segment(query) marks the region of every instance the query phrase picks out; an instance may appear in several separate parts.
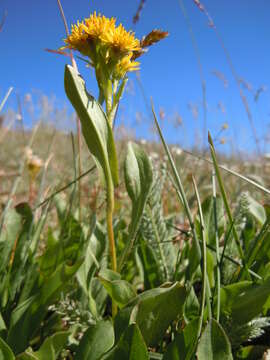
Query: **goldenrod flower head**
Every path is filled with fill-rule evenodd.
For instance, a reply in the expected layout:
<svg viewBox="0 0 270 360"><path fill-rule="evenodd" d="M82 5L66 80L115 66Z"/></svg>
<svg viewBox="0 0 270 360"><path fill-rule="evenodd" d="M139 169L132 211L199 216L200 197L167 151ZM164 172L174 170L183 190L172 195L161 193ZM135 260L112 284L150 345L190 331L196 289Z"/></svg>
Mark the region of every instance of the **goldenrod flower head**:
<svg viewBox="0 0 270 360"><path fill-rule="evenodd" d="M139 69L139 67L140 63L131 60L132 56L132 53L131 53L120 60L117 64L115 68L114 76L116 79L120 79L124 77L128 71L129 72L140 70Z"/></svg>
<svg viewBox="0 0 270 360"><path fill-rule="evenodd" d="M95 11L89 18L85 19L85 22L83 26L83 29L90 39L102 39L103 35L108 33L109 34L113 33L115 29L115 23L116 19L114 18L109 19L104 16L98 15L97 16Z"/></svg>
<svg viewBox="0 0 270 360"><path fill-rule="evenodd" d="M128 71L134 71L139 69L139 63L131 61L133 54L141 50L140 43L133 32L125 30L122 24L115 26L116 18L107 18L95 12L82 22L78 22L77 25L72 25L71 34L64 40L66 44L65 48L69 48L80 52L84 55L89 57L93 66L96 70L99 69L98 82L102 78L101 71L107 78L114 77L120 79L125 76Z"/></svg>
<svg viewBox="0 0 270 360"><path fill-rule="evenodd" d="M130 31L126 31L122 24L121 24L112 31L105 31L101 37L104 42L113 49L121 54L126 54L135 51L139 51L140 49L140 41L136 38L134 33Z"/></svg>
<svg viewBox="0 0 270 360"><path fill-rule="evenodd" d="M77 50L83 54L83 55L87 56L89 53L88 35L85 33L84 24L77 21L77 25L72 25L71 32L71 34L65 39L64 40L67 45L63 48L68 48L70 49Z"/></svg>

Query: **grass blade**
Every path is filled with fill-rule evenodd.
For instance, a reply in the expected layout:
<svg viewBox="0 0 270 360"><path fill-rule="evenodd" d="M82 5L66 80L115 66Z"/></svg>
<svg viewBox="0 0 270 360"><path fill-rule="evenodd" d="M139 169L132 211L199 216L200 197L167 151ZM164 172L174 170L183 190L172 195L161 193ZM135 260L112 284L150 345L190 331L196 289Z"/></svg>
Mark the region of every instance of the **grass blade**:
<svg viewBox="0 0 270 360"><path fill-rule="evenodd" d="M13 90L13 87L10 87L7 92L5 96L0 105L0 112L1 112L8 98Z"/></svg>
<svg viewBox="0 0 270 360"><path fill-rule="evenodd" d="M154 108L152 103L152 112L157 129L164 148L168 157L169 162L171 166L172 170L174 176L175 184L177 187L178 192L176 193L181 196L179 196L180 200L184 207L191 229L192 233L195 243L198 259L200 260L201 256L201 251L199 241L196 234L194 222L193 221L191 212L181 180L173 159L168 146L164 138L155 113Z"/></svg>
<svg viewBox="0 0 270 360"><path fill-rule="evenodd" d="M199 338L201 334L204 315L204 311L205 301L206 300L208 311L208 316L210 321L212 317L210 297L209 295L210 291L208 290L207 292L207 286L209 289L209 284L207 270L207 257L206 240L205 227L201 204L201 203L197 186L194 178L192 175L192 179L196 197L198 205L199 216L200 220L200 226L202 242L203 242L202 247L202 282L202 292L201 305L200 318L198 330L198 338Z"/></svg>
<svg viewBox="0 0 270 360"><path fill-rule="evenodd" d="M218 165L215 151L213 142L210 133L208 133L208 140L210 147L211 154L219 186L224 204L229 220L230 224L232 227L232 231L233 235L238 251L240 257L244 265L244 255L240 242L236 229L234 225L233 217L230 209L228 200L227 196L222 179Z"/></svg>
<svg viewBox="0 0 270 360"><path fill-rule="evenodd" d="M215 177L215 173L213 170L212 177L213 199L214 215L215 234L216 246L216 254L217 268L216 281L217 301L217 311L216 318L217 322L219 322L220 314L220 260L219 245L218 226L217 212L216 197L216 186Z"/></svg>

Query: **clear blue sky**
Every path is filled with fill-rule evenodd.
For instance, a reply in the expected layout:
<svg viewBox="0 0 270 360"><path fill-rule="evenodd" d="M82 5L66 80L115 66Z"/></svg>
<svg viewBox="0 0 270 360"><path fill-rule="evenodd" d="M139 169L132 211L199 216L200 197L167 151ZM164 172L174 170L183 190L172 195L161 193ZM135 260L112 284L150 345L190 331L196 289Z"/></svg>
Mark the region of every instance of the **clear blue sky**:
<svg viewBox="0 0 270 360"><path fill-rule="evenodd" d="M133 29L139 38L156 27L169 31L169 37L149 50L148 54L141 58L141 78L147 98L152 96L157 109L163 108L165 113L164 126L165 135L170 142L186 146L196 142L196 129L202 129L202 93L198 67L188 28L180 8L178 0L163 1L159 0L147 0L139 22L134 26L131 22L139 4L139 0L98 0L61 0L69 24L85 17L95 10L109 17L114 16L129 29ZM0 5L0 17L6 9L8 13L3 30L0 34L1 56L0 97L4 95L9 86L13 86L22 96L36 89L47 95L56 97L56 104L61 109L67 102L63 87L63 75L66 58L45 52L45 48L57 49L61 46L65 33L58 9L56 0L44 1L1 0ZM269 22L270 4L269 0L239 0L235 1L221 0L205 0L204 3L212 16L230 54L238 74L253 85L253 92L262 85L268 86L268 90L261 94L257 104L253 99L253 94L245 90L259 135L264 136L269 129L270 111L270 28ZM225 121L229 124L229 130L224 135L241 149L253 150L254 146L248 121L236 86L222 50L213 31L208 25L205 17L194 4L192 0L184 0L185 4L199 49L206 85L208 127L214 136ZM135 125L136 111L144 114L141 124L135 126L136 136L147 138L152 136L149 129L152 125L134 75L130 82L135 91L126 92L118 122L124 122L130 126ZM79 69L87 79L88 89L94 93L96 89L93 75L86 70L83 63L79 62ZM177 112L183 119L183 127L173 128L172 119ZM222 72L228 80L228 87L224 88L224 83L213 74L213 70ZM192 104L198 107L198 116L195 120L188 104ZM15 91L6 108L15 106ZM221 101L227 112L223 114L218 105Z"/></svg>

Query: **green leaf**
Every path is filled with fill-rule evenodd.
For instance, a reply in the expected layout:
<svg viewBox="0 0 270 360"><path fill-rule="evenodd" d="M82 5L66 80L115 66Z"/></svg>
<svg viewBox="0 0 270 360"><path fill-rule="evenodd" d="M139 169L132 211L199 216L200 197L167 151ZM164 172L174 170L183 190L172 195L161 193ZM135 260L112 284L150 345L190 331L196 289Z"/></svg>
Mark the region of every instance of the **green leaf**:
<svg viewBox="0 0 270 360"><path fill-rule="evenodd" d="M133 287L130 283L124 280L115 280L111 281L106 279L99 276L99 278L101 282L107 291L108 293L117 305L120 308L124 307L129 301L136 297L136 292Z"/></svg>
<svg viewBox="0 0 270 360"><path fill-rule="evenodd" d="M39 350L34 352L31 348L27 349L24 353L17 356L17 360L57 360L60 353L64 347L67 341L70 332L64 331L61 332L58 332L51 336L46 339L42 345Z"/></svg>
<svg viewBox="0 0 270 360"><path fill-rule="evenodd" d="M107 245L106 234L99 230L99 225L97 222L97 226L94 234L90 237L88 245L86 249L85 259L83 263L77 273L76 276L80 285L82 288L87 298L89 304L90 310L95 319L99 317L101 308L103 308L103 303L100 298L98 302L94 296L94 287L96 290L97 286L104 295L104 297L107 297L107 293L103 287L100 283L94 276L97 270L101 268L101 266L106 266L107 259L104 256L104 254L107 250Z"/></svg>
<svg viewBox="0 0 270 360"><path fill-rule="evenodd" d="M249 281L244 281L233 284L226 286L221 289L221 313L226 316L231 316L238 325L247 323L253 319L261 313L262 313L264 304L265 304L269 296L270 292L270 278L268 280L259 284L255 284Z"/></svg>
<svg viewBox="0 0 270 360"><path fill-rule="evenodd" d="M231 350L231 346L227 336L221 326L216 320L212 319L207 325L201 337L197 350L197 356L198 360L233 360Z"/></svg>
<svg viewBox="0 0 270 360"><path fill-rule="evenodd" d="M15 357L12 351L9 346L5 343L3 339L0 336L0 360L15 360Z"/></svg>
<svg viewBox="0 0 270 360"><path fill-rule="evenodd" d="M146 153L137 144L129 142L128 146L128 150L124 166L125 183L128 194L132 201L132 207L131 222L129 226L129 236L127 244L120 261L119 268L122 267L133 246L143 212L151 187L153 179L152 165Z"/></svg>
<svg viewBox="0 0 270 360"><path fill-rule="evenodd" d="M178 282L167 288L158 288L149 290L139 295L125 307L119 311L115 319L116 338L118 339L120 335L126 328L131 321L136 322L139 327L147 346L155 346L163 337L168 327L172 321L177 319L178 316L183 314L183 306L187 296L187 293L185 288Z"/></svg>
<svg viewBox="0 0 270 360"><path fill-rule="evenodd" d="M75 356L75 360L99 360L101 356L111 349L114 343L114 332L112 324L110 321L101 321L95 325L91 325L84 334L81 340L77 351Z"/></svg>
<svg viewBox="0 0 270 360"><path fill-rule="evenodd" d="M160 169L153 169L153 181L139 228L138 237L140 243L138 247L138 253L140 256L144 270L144 288L147 289L156 287L165 282L175 280L175 272L177 257L177 250L175 244L171 241L177 233L173 227L174 223L174 216L166 217L164 215L163 204L163 192L168 174L166 167L163 163Z"/></svg>
<svg viewBox="0 0 270 360"><path fill-rule="evenodd" d="M193 321L186 325L184 329L180 331L180 333L176 335L175 339L173 341L168 347L164 355L163 360L189 360L193 358L196 347L197 336L198 330L199 322L198 318L193 320Z"/></svg>
<svg viewBox="0 0 270 360"><path fill-rule="evenodd" d="M122 335L119 341L113 349L107 354L100 359L102 360L148 360L149 358L146 345L143 338L139 328L136 324L131 324Z"/></svg>
<svg viewBox="0 0 270 360"><path fill-rule="evenodd" d="M82 127L82 132L89 150L103 171L107 185L112 182L116 185L118 184L118 163L115 145L111 126L110 126L107 118L100 104L87 92L84 80L76 70L71 65L66 65L65 70L65 78L64 80L66 93L69 99L77 113L80 119Z"/></svg>

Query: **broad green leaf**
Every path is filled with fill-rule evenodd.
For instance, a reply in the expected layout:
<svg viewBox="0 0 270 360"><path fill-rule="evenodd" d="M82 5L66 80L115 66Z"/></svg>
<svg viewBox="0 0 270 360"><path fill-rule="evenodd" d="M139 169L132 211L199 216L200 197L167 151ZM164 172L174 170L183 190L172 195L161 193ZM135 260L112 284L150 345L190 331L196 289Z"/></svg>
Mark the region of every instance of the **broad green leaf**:
<svg viewBox="0 0 270 360"><path fill-rule="evenodd" d="M119 341L116 345L111 351L101 358L101 360L148 360L149 358L146 345L143 338L139 328L136 324L131 324L122 335Z"/></svg>
<svg viewBox="0 0 270 360"><path fill-rule="evenodd" d="M116 150L111 126L110 126L107 118L100 104L87 92L84 80L76 70L72 66L66 65L65 70L65 78L64 80L66 93L69 99L77 113L80 119L82 127L82 132L89 150L96 160L98 165L102 168L107 185L112 181L116 186L118 183L118 164Z"/></svg>
<svg viewBox="0 0 270 360"><path fill-rule="evenodd" d="M130 322L135 322L139 327L147 346L155 346L163 337L165 332L172 321L177 319L178 316L183 314L183 306L187 296L186 290L180 283L176 283L171 286L166 288L157 288L146 291L139 295L125 307L119 311L116 317L115 322L116 338L118 339L120 335L126 328Z"/></svg>
<svg viewBox="0 0 270 360"><path fill-rule="evenodd" d="M238 325L247 323L254 318L259 315L263 311L263 307L269 297L270 291L270 278L260 284L255 284L249 281L244 281L233 284L226 286L221 289L221 314L227 316L231 316L233 320L237 322Z"/></svg>
<svg viewBox="0 0 270 360"><path fill-rule="evenodd" d="M180 331L180 333L176 335L172 343L170 343L164 355L163 360L189 360L193 358L196 347L197 336L199 323L198 319L194 319L193 321L186 325L184 329Z"/></svg>
<svg viewBox="0 0 270 360"><path fill-rule="evenodd" d="M121 277L120 273L114 271L106 268L105 269L101 269L101 270L98 275L100 277L105 279L109 281L120 280L121 278Z"/></svg>
<svg viewBox="0 0 270 360"><path fill-rule="evenodd" d="M5 343L3 339L0 336L0 360L15 360L15 357L12 351L9 346Z"/></svg>
<svg viewBox="0 0 270 360"><path fill-rule="evenodd" d="M106 237L103 233L98 238L98 230L89 238L89 243L86 249L85 259L77 273L76 276L80 285L82 288L88 300L91 313L97 319L99 315L99 307L103 305L100 303L97 304L95 299L93 297L92 289L95 281L94 278L95 273L100 267L104 265L104 260L106 260L103 255L106 251L107 242ZM98 285L103 291L107 295L105 290L101 284Z"/></svg>
<svg viewBox="0 0 270 360"><path fill-rule="evenodd" d="M211 319L204 330L198 345L197 352L197 356L198 360L233 360L230 343L226 334L219 323L215 319Z"/></svg>
<svg viewBox="0 0 270 360"><path fill-rule="evenodd" d="M107 292L104 287L100 282L95 276L98 269L103 269L99 271L101 271L108 266L108 257L103 255L108 252L108 246L107 235L106 231L101 224L97 222L96 225L95 230L89 241L89 244L86 250L85 259L82 265L77 274L77 278L85 293L88 299L89 305L89 309L95 319L100 319L103 313L104 309L106 305L106 300L108 296ZM117 278L121 278L119 273L117 273Z"/></svg>
<svg viewBox="0 0 270 360"><path fill-rule="evenodd" d="M99 276L99 278L101 282L111 297L117 305L120 308L124 307L129 301L136 297L136 292L133 287L130 283L124 280L115 280L111 281Z"/></svg>
<svg viewBox="0 0 270 360"><path fill-rule="evenodd" d="M34 351L30 348L26 350L23 354L21 354L16 358L19 360L57 360L60 353L64 347L67 341L70 332L64 331L63 332L59 332L47 338L42 345L38 351Z"/></svg>
<svg viewBox="0 0 270 360"><path fill-rule="evenodd" d="M78 346L78 350L76 351L75 360L99 360L101 356L111 349L114 343L114 332L112 324L110 321L100 321L95 325L91 325L84 334Z"/></svg>
<svg viewBox="0 0 270 360"><path fill-rule="evenodd" d="M124 167L125 183L128 194L132 202L132 207L131 222L129 226L129 235L126 247L121 258L119 267L121 268L130 252L134 243L137 232L146 202L148 196L150 191L153 179L152 165L148 157L142 148L140 148L137 144L129 142Z"/></svg>

